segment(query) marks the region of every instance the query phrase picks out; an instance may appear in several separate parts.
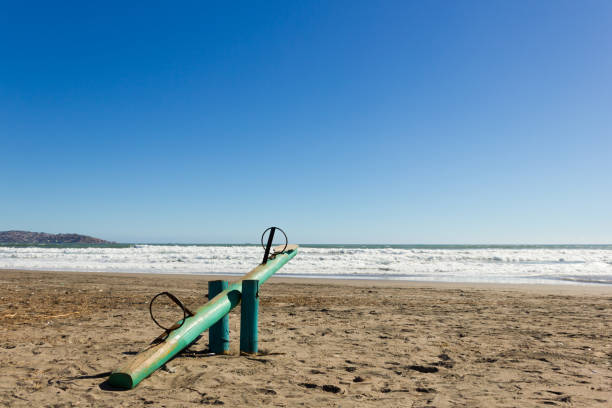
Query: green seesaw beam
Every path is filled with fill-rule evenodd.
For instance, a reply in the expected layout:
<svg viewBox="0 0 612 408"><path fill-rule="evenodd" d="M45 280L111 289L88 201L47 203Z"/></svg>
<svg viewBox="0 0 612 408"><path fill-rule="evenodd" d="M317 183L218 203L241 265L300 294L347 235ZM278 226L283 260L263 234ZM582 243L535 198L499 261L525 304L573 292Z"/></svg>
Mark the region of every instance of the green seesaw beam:
<svg viewBox="0 0 612 408"><path fill-rule="evenodd" d="M108 380L109 385L122 388L132 388L188 346L203 332L208 329L240 303L242 292L242 280L258 280L261 285L297 254L297 245L290 245L281 253L277 254L265 264L260 264L238 281L229 285L228 289L223 291L197 310L193 316L187 317L181 327L169 333L168 337L162 342L150 346L138 354L126 364L112 372Z"/></svg>

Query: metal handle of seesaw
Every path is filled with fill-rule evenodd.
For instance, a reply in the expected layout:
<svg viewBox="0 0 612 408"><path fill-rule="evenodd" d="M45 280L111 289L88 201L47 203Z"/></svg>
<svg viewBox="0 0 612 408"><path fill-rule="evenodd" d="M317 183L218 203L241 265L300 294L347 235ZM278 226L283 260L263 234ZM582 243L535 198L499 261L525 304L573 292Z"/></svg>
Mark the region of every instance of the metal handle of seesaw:
<svg viewBox="0 0 612 408"><path fill-rule="evenodd" d="M264 256L261 264L266 264L269 258L271 248L276 230L279 230L284 236L285 240L285 244L282 250L278 251L280 253L284 252L287 248L288 244L288 240L287 236L283 230L277 227L272 226L274 227L270 227L264 231L261 237L261 243L265 250ZM265 233L270 231L266 245L263 244Z"/></svg>

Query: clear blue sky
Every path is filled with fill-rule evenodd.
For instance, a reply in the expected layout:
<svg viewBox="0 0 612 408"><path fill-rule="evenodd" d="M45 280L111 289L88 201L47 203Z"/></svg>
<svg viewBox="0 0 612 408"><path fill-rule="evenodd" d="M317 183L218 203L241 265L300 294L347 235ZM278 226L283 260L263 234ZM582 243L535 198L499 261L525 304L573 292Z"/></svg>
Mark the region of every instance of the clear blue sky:
<svg viewBox="0 0 612 408"><path fill-rule="evenodd" d="M283 226L294 243L612 243L612 1L348 1L210 2L100 2L3 2L0 8L0 228L54 232L78 232L124 242L254 242L267 225Z"/></svg>

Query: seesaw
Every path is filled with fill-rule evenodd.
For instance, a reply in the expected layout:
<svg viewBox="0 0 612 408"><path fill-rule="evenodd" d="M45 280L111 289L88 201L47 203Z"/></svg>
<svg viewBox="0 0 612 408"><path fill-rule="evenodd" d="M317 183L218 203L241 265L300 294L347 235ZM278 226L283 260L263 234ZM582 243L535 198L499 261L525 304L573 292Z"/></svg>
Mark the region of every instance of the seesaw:
<svg viewBox="0 0 612 408"><path fill-rule="evenodd" d="M183 309L184 317L163 333L146 348L125 364L112 372L107 382L111 386L131 389L191 344L206 330L211 328L209 346L214 353L221 354L228 350L229 334L227 319L228 313L242 302L241 313L241 330L240 351L247 353L257 353L257 343L258 288L268 279L297 254L298 246L287 244L271 248L273 237L276 230L283 231L278 228L272 227L264 232L270 231L263 260L263 262L252 270L241 279L224 287L223 281L209 282L209 301L194 312L189 311L177 298L167 292L160 293L166 295Z"/></svg>

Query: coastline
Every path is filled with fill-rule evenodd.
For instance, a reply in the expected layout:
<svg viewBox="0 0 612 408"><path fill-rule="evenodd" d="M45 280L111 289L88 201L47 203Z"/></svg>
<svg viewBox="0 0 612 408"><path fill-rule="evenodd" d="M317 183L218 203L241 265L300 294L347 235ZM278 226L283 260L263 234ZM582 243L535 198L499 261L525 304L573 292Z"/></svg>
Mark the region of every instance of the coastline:
<svg viewBox="0 0 612 408"><path fill-rule="evenodd" d="M605 406L610 403L612 310L612 288L605 285L522 285L295 278L271 278L261 289L260 332L260 356L249 358L238 356L239 310L230 313L230 356L207 356L207 333L188 350L130 391L118 392L103 387L105 375L145 346L161 332L149 319L148 302L154 294L168 290L192 308L206 302L207 281L221 276L190 275L0 270L0 324L7 329L0 332L0 406L92 405L99 406L157 406L178 407L208 404L275 406L539 406L543 404L563 406Z"/></svg>
<svg viewBox="0 0 612 408"><path fill-rule="evenodd" d="M508 283L486 282L456 282L424 281L393 279L381 279L371 278L365 279L352 277L348 278L306 277L272 276L267 283L301 284L340 285L359 287L420 288L465 289L526 291L533 293L579 295L612 296L612 285L599 283L570 282L540 283ZM238 280L243 274L204 274L170 273L120 272L97 272L42 270L16 269L6 269L0 268L0 277L4 273L9 274L22 273L58 274L56 275L73 274L79 275L83 274L104 277L117 277L121 278L140 277L146 279L159 280L174 279L187 282L191 281L196 282L222 279L232 281Z"/></svg>
<svg viewBox="0 0 612 408"><path fill-rule="evenodd" d="M435 245L431 246L403 245L393 247L382 245L364 245L356 247L323 245L300 248L299 255L281 270L277 275L289 277L390 280L453 282L480 282L530 284L612 284L612 245L590 245L544 246L540 245L502 246L473 245L461 246ZM143 273L200 274L218 274L222 272L240 277L261 259L262 247L252 245L137 245L118 248L105 246L79 247L60 246L54 247L27 246L19 247L0 247L0 267L7 269Z"/></svg>

